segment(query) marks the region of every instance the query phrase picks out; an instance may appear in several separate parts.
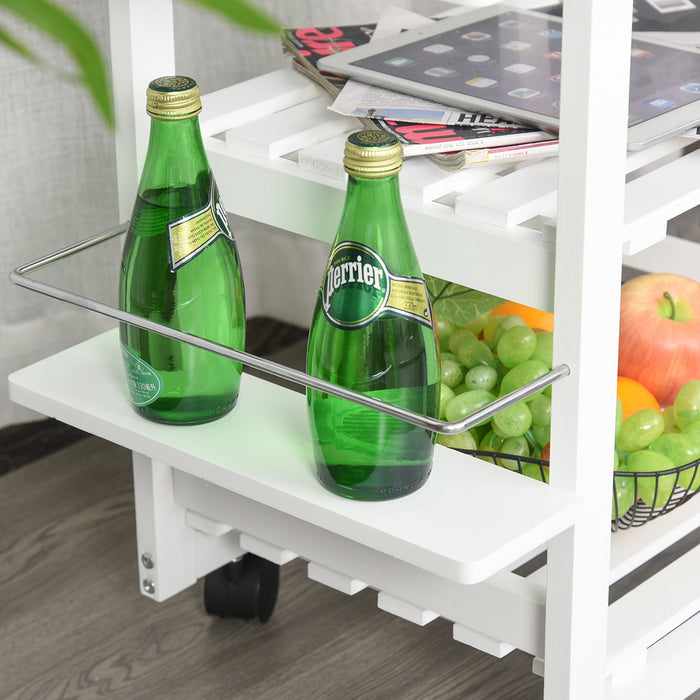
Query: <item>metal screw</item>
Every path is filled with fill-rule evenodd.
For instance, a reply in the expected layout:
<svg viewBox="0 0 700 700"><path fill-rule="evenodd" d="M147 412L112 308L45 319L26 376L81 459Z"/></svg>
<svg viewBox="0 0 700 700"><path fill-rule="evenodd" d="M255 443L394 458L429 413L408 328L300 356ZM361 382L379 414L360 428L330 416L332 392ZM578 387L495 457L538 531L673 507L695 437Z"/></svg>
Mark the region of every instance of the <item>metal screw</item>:
<svg viewBox="0 0 700 700"><path fill-rule="evenodd" d="M154 594L155 592L155 585L153 581L149 579L144 579L143 584L143 588L146 593L150 594Z"/></svg>
<svg viewBox="0 0 700 700"><path fill-rule="evenodd" d="M150 569L154 568L154 561L152 555L148 554L149 553L144 553L141 557L141 561L143 565L146 569Z"/></svg>

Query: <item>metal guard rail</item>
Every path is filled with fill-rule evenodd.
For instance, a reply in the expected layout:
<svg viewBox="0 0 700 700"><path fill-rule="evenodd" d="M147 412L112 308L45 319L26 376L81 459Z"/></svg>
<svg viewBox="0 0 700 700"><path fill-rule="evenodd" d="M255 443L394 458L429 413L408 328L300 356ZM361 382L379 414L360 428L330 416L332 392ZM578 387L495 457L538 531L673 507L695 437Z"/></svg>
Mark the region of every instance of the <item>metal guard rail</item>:
<svg viewBox="0 0 700 700"><path fill-rule="evenodd" d="M559 365L544 375L495 400L482 408L456 421L449 422L426 416L351 390L286 366L246 352L233 349L198 336L145 319L109 305L28 277L31 273L123 234L128 230L128 221L108 230L18 267L10 273L10 281L28 289L89 310L114 319L212 352L239 362L244 365L281 379L342 398L402 420L408 423L434 432L448 435L462 432L488 419L505 408L539 391L557 380L570 374L570 368L565 364Z"/></svg>

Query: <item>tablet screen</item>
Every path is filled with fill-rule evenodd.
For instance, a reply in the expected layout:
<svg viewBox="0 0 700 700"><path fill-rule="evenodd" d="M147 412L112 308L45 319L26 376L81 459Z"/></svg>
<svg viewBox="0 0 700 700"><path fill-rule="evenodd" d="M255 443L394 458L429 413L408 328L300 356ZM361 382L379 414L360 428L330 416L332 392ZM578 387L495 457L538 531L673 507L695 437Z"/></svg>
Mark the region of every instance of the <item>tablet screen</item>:
<svg viewBox="0 0 700 700"><path fill-rule="evenodd" d="M543 14L506 11L501 13L473 20L438 33L431 31L407 44L378 52L364 58L348 59L348 65L408 81L412 83L527 111L549 119L543 123L556 125L559 115L562 26L561 19ZM632 41L629 125L633 126L700 100L700 53L645 40L635 37Z"/></svg>

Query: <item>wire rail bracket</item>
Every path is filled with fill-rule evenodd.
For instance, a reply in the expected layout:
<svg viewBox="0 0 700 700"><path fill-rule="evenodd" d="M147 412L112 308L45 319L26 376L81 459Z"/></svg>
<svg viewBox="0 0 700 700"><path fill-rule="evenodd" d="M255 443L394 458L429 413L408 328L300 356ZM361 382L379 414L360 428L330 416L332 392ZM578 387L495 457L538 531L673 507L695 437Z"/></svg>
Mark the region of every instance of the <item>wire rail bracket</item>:
<svg viewBox="0 0 700 700"><path fill-rule="evenodd" d="M410 424L441 434L454 434L462 432L490 418L501 410L526 398L570 374L570 368L565 364L559 365L540 377L497 399L480 409L456 421L449 422L426 416L351 390L300 371L244 351L239 351L192 334L143 318L101 302L29 277L34 272L124 234L128 230L129 221L18 267L10 273L10 281L19 286L86 309L128 324L198 347L239 362L244 365L281 379L342 398L402 420Z"/></svg>

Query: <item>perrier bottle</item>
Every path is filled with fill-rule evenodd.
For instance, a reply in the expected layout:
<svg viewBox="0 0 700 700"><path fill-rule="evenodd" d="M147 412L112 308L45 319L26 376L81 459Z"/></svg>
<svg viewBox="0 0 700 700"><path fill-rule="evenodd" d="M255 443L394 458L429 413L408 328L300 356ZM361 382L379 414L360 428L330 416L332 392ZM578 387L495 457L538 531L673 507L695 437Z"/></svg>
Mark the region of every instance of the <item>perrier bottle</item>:
<svg viewBox="0 0 700 700"><path fill-rule="evenodd" d="M401 146L392 135L368 129L348 136L343 160L348 179L344 209L323 278L311 326L307 358L308 374L434 418L439 399L439 370L431 304L404 217L399 190L398 173L402 166ZM424 484L431 470L434 441L434 433L401 420L317 390L308 389L307 399L318 477L326 488L339 495L361 500L385 500L410 494Z"/></svg>
<svg viewBox="0 0 700 700"><path fill-rule="evenodd" d="M123 250L120 283L120 308L139 316L242 351L245 340L245 312L244 289L234 237L204 150L198 120L201 105L199 89L194 79L182 76L167 76L152 80L147 89L147 112L152 119L148 149L137 196ZM122 323L119 331L130 396L137 411L151 420L174 424L195 424L213 420L229 412L236 403L242 369L240 363L200 348Z"/></svg>

